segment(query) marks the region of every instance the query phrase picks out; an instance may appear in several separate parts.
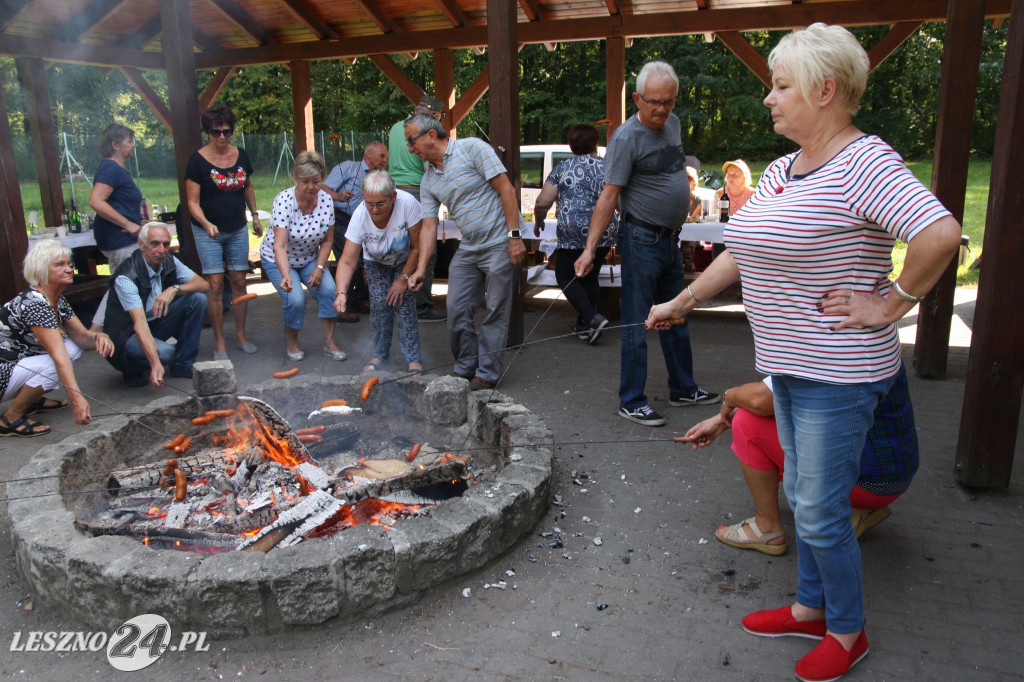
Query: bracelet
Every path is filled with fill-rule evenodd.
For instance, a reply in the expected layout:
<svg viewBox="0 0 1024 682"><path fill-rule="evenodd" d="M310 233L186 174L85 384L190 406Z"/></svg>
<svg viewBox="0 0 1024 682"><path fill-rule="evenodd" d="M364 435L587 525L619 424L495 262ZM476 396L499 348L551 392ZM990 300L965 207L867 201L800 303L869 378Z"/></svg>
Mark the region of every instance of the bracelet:
<svg viewBox="0 0 1024 682"><path fill-rule="evenodd" d="M686 285L686 290L689 295L698 306L702 304L702 301L695 296L691 289L690 285Z"/></svg>
<svg viewBox="0 0 1024 682"><path fill-rule="evenodd" d="M325 266L323 265L318 264L317 267L317 268L325 272L326 270Z"/></svg>
<svg viewBox="0 0 1024 682"><path fill-rule="evenodd" d="M914 303L918 303L924 299L924 296L916 297L905 291L899 284L898 280L893 280L891 284L894 291L900 298L907 302Z"/></svg>
<svg viewBox="0 0 1024 682"><path fill-rule="evenodd" d="M402 272L401 276L404 280L409 281L410 279L410 275L406 273Z"/></svg>
<svg viewBox="0 0 1024 682"><path fill-rule="evenodd" d="M732 408L732 407L728 402L728 397L727 399L728 391L730 389L727 389L723 392L722 397L722 405L728 408Z"/></svg>

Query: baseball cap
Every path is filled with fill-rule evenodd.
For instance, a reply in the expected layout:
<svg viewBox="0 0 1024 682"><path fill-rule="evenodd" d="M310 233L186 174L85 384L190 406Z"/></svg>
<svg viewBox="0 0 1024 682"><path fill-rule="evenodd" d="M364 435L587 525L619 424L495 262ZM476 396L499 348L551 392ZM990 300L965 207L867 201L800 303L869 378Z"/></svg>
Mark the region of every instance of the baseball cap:
<svg viewBox="0 0 1024 682"><path fill-rule="evenodd" d="M444 113L444 106L442 101L435 97L428 95L424 95L419 101L417 106L428 109L432 112L439 113Z"/></svg>

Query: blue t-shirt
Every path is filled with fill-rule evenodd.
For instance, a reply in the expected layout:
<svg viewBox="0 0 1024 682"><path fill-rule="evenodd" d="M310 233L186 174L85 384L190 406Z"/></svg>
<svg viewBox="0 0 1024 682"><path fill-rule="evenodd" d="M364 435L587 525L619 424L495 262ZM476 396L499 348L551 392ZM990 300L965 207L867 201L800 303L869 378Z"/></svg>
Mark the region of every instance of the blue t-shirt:
<svg viewBox="0 0 1024 682"><path fill-rule="evenodd" d="M128 170L111 159L105 159L100 162L93 181L111 186L113 190L106 201L118 213L138 225L141 220L141 209L142 193L134 183ZM97 214L93 225L97 246L104 251L112 251L137 243L137 237L129 234L118 225L114 224Z"/></svg>

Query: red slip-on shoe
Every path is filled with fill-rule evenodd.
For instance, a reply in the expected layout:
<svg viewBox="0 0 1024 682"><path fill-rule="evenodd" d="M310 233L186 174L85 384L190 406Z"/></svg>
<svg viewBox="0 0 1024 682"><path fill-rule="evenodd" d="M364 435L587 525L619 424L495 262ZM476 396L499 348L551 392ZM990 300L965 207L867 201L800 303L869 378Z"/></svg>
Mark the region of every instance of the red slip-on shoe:
<svg viewBox="0 0 1024 682"><path fill-rule="evenodd" d="M767 637L775 637L792 636L820 640L825 636L827 628L825 619L810 621L798 621L793 618L791 611L791 605L772 610L765 610L752 613L743 618L742 626L745 631L755 635Z"/></svg>
<svg viewBox="0 0 1024 682"><path fill-rule="evenodd" d="M846 651L838 640L832 635L827 636L808 654L796 664L795 673L797 678L804 682L832 682L839 679L868 654L869 648L865 632L863 629L850 651Z"/></svg>

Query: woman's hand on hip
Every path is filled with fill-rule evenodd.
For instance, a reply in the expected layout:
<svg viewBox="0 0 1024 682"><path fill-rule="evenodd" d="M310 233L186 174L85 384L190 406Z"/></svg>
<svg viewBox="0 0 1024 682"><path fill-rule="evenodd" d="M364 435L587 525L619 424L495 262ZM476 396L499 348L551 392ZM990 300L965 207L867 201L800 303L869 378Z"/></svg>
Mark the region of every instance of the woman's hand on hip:
<svg viewBox="0 0 1024 682"><path fill-rule="evenodd" d="M848 288L837 289L826 293L816 307L821 313L833 316L845 316L841 321L831 327L831 331L837 331L849 327L876 327L890 324L892 320L887 319L885 312L886 303L887 299L878 294L880 284L877 284L872 292L858 292Z"/></svg>

